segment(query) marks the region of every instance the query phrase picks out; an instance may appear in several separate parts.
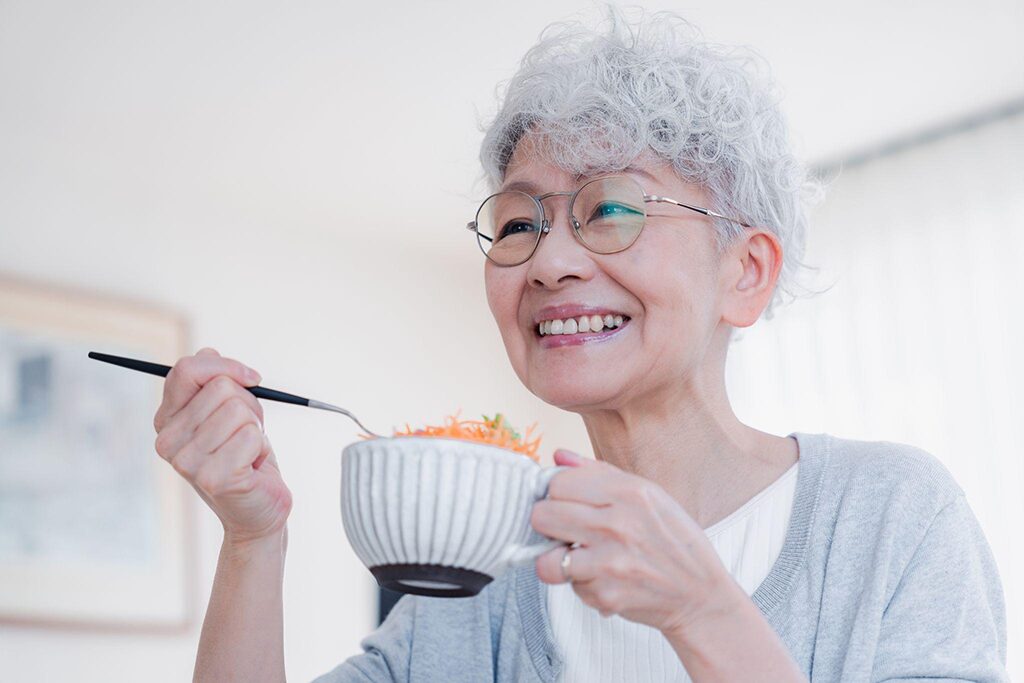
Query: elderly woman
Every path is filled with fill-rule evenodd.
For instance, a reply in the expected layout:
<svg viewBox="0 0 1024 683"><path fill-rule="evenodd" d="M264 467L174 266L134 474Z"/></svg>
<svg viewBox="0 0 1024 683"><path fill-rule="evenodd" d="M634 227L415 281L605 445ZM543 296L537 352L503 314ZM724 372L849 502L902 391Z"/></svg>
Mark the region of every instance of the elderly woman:
<svg viewBox="0 0 1024 683"><path fill-rule="evenodd" d="M470 224L484 252L487 298L513 368L525 386L544 401L582 416L596 460L559 450L554 460L569 467L552 478L548 498L535 505L531 521L537 532L566 542L529 566L507 572L473 598L445 599L405 596L357 654L317 681L594 681L1005 680L1005 605L993 557L961 489L935 457L909 446L798 433L778 437L742 424L731 409L723 380L733 330L751 326L790 293L800 264L808 183L789 149L777 104L742 59L704 44L683 23L659 14L637 27L615 13L604 33L567 23L547 32L524 59L485 138L481 156L493 190ZM224 523L225 538L196 663L196 680L284 680L281 587L290 497L262 427L262 408L243 387L260 381L257 372L207 349L174 365L156 420L158 453L189 481Z"/></svg>

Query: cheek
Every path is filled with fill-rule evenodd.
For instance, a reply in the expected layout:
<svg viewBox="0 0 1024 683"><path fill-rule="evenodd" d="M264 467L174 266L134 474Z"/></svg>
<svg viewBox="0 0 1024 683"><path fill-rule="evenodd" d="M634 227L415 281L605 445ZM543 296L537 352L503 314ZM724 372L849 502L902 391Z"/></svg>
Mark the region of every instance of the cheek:
<svg viewBox="0 0 1024 683"><path fill-rule="evenodd" d="M489 308L497 326L509 361L513 370L523 383L528 386L527 359L527 348L519 323L518 316L524 283L522 274L513 272L518 269L501 268L488 264L488 269L485 275L485 286Z"/></svg>
<svg viewBox="0 0 1024 683"><path fill-rule="evenodd" d="M717 275L709 245L684 238L680 235L660 234L631 256L628 272L622 274L623 282L639 300L648 316L652 334L670 335L677 339L691 335L701 327L717 297Z"/></svg>
<svg viewBox="0 0 1024 683"><path fill-rule="evenodd" d="M522 277L511 269L503 269L488 263L485 267L485 290L489 308L496 323L504 336L505 331L518 328L517 317Z"/></svg>
<svg viewBox="0 0 1024 683"><path fill-rule="evenodd" d="M627 267L619 269L616 279L639 300L646 312L655 313L669 309L678 309L680 298L687 290L692 277L690 260L692 255L687 254L678 237L672 238L667 235L658 235L659 239L650 239L643 245L643 249L632 249L622 253L629 256Z"/></svg>
<svg viewBox="0 0 1024 683"><path fill-rule="evenodd" d="M501 285L501 274L489 263L485 265L484 274L484 278L485 290L488 304L492 311L492 313L496 313L496 309L500 306L501 293L503 289Z"/></svg>

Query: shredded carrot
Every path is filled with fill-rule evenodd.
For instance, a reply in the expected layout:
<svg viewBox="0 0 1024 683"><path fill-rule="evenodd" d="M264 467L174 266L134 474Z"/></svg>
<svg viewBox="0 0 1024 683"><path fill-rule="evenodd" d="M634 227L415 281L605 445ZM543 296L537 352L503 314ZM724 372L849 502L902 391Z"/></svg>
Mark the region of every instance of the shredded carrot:
<svg viewBox="0 0 1024 683"><path fill-rule="evenodd" d="M394 437L410 436L451 438L483 443L496 446L521 453L536 461L539 459L538 453L541 437L531 438L536 425L531 425L526 431L525 436L519 434L507 421L502 413L496 413L492 419L483 414L483 420L459 420L459 411L452 415L446 417L443 425L426 427L414 430L406 423L404 432L395 430ZM368 435L360 434L364 438L373 438Z"/></svg>

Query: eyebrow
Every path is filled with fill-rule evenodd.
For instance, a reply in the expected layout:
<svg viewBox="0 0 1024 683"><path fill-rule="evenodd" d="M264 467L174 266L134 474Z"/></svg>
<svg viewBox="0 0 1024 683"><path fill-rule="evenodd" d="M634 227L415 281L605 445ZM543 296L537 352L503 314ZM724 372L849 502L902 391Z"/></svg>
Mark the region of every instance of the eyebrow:
<svg viewBox="0 0 1024 683"><path fill-rule="evenodd" d="M514 181L500 187L499 191L519 191L534 195L538 195L542 193L536 191L536 187L532 182L526 181Z"/></svg>
<svg viewBox="0 0 1024 683"><path fill-rule="evenodd" d="M623 170L626 172L632 172L643 176L653 181L657 181L654 175L645 169L638 167L630 166Z"/></svg>
<svg viewBox="0 0 1024 683"><path fill-rule="evenodd" d="M508 183L502 186L499 191L520 191L534 196L538 196L543 193L538 191L538 187L530 181L524 180L517 180ZM653 181L657 180L651 173L642 168L634 166L629 166L616 173L634 173L645 177ZM575 181L578 185L583 176L576 176Z"/></svg>

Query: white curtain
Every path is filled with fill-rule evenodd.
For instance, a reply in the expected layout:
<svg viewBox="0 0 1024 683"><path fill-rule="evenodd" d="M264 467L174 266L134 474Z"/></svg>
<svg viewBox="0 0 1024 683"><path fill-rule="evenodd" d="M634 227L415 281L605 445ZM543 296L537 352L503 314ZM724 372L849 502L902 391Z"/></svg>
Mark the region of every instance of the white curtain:
<svg viewBox="0 0 1024 683"><path fill-rule="evenodd" d="M1020 396L1024 382L1024 283L1024 116L1017 116L847 169L832 183L811 224L807 262L821 268L814 285L830 290L781 309L775 318L745 330L730 353L727 382L738 416L753 426L782 435L793 431L828 432L841 437L907 442L930 451L944 463L964 489L996 555L1007 600L1010 675L1013 680L1024 680L1024 406Z"/></svg>

